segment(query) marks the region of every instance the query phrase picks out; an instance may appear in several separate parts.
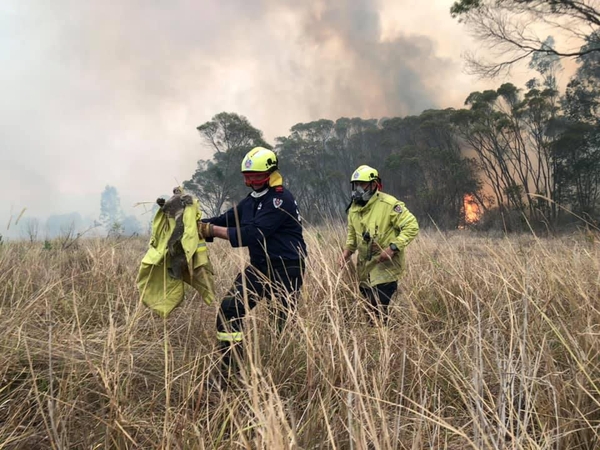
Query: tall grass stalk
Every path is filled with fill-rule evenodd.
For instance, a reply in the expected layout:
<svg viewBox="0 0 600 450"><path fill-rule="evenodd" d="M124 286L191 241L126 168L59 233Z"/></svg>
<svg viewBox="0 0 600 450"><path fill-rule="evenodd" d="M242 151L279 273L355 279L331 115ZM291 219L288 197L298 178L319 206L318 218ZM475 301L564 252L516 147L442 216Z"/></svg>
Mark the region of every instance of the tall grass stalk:
<svg viewBox="0 0 600 450"><path fill-rule="evenodd" d="M310 257L299 306L282 334L276 332L271 302L265 300L249 314L239 377L227 390L218 389L214 382L218 361L215 332L216 304L208 308L193 290L165 322L140 304L134 280L147 243L142 239L81 239L69 248L13 241L0 248L0 449L88 449L93 448L240 449L595 449L600 448L600 251L599 240L576 234L549 239L528 235L498 237L461 233L423 232L408 250L409 269L392 304L389 326L371 326L359 297L355 270L336 267L345 232L342 226L307 229ZM223 296L246 261L245 254L221 242L210 245L211 257L216 273L217 298Z"/></svg>

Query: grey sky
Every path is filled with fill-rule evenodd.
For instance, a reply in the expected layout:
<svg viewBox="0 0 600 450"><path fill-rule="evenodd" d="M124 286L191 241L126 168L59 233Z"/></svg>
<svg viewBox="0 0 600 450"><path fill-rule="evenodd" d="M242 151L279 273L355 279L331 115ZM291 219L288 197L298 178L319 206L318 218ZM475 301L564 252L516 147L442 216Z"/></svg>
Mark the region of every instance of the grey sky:
<svg viewBox="0 0 600 450"><path fill-rule="evenodd" d="M151 201L191 175L198 159L211 157L208 149L203 147L195 128L222 110L244 114L272 143L275 136L284 135L297 122L344 116L377 117L415 113L430 107L460 106L468 93L483 86L462 73L461 53L472 45L462 26L451 19L448 12L452 1L362 0L277 1L273 0L174 1L141 0L4 0L0 9L0 156L0 188L11 196L0 210L0 233L4 233L8 217L27 207L26 215L41 217L75 211L97 218L101 192L107 184L116 186L127 214L136 201Z"/></svg>

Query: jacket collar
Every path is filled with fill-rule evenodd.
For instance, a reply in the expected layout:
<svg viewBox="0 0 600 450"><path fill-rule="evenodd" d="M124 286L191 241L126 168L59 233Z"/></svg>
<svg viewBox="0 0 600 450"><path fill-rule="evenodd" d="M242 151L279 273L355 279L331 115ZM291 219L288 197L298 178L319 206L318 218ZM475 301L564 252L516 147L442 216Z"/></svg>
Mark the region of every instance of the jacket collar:
<svg viewBox="0 0 600 450"><path fill-rule="evenodd" d="M254 198L260 198L267 194L271 188L267 187L262 191L258 192L254 191L250 192L250 194L248 194Z"/></svg>

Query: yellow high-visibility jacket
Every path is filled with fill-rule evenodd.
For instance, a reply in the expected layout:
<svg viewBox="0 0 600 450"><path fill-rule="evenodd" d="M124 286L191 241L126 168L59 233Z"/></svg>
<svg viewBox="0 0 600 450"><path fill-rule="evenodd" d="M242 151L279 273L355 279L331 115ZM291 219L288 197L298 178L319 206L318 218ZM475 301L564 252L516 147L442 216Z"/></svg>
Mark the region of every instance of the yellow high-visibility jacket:
<svg viewBox="0 0 600 450"><path fill-rule="evenodd" d="M152 232L148 250L141 263L137 279L137 284L141 299L145 304L160 315L166 317L182 300L184 296L184 282L189 284L197 290L206 304L210 305L215 298L213 272L210 262L206 242L198 237L197 221L201 219L201 211L197 199L193 199L193 204L185 207L183 214L184 231L181 239L181 243L185 253L188 269L184 271L182 280L172 278L167 272L170 257L168 253L167 245L175 226L175 219L158 210L152 222Z"/></svg>
<svg viewBox="0 0 600 450"><path fill-rule="evenodd" d="M406 208L405 204L389 194L381 192L376 192L366 205L362 206L353 203L349 210L348 216L347 239L345 248L353 252L358 251L357 266L360 285L371 286L396 281L401 277L405 270L406 265L405 256L405 248L417 235L419 231L419 225L413 214ZM381 250L387 248L392 242L399 248L391 261L377 263Z"/></svg>

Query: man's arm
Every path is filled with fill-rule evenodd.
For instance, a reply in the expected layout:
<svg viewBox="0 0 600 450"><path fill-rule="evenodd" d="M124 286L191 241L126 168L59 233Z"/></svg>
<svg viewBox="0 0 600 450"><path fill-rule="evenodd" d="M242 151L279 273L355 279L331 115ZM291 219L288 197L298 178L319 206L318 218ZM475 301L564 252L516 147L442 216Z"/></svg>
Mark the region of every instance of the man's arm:
<svg viewBox="0 0 600 450"><path fill-rule="evenodd" d="M296 204L288 197L282 198L277 197L264 203L260 212L253 221L241 227L237 227L234 220L227 226L221 226L222 222L207 224L199 231L206 237L215 237L229 241L233 247L238 247L245 246L254 241L263 241L278 230L286 219L290 216L295 217Z"/></svg>
<svg viewBox="0 0 600 450"><path fill-rule="evenodd" d="M234 210L235 209L231 208L219 216L217 216L210 218L202 219L202 222L210 223L222 227L226 227L231 225L235 223L235 215Z"/></svg>
<svg viewBox="0 0 600 450"><path fill-rule="evenodd" d="M213 238L216 237L224 239L227 239L226 233L227 227L230 223L235 223L235 213L234 208L231 208L219 216L200 220L197 224L199 236L208 242L212 242ZM238 209L238 206L234 207Z"/></svg>
<svg viewBox="0 0 600 450"><path fill-rule="evenodd" d="M398 231L397 235L392 242L397 246L398 250L404 249L419 233L419 226L416 217L407 209L403 203L399 202L394 208L392 213L391 221L394 227Z"/></svg>
<svg viewBox="0 0 600 450"><path fill-rule="evenodd" d="M222 239L229 240L228 228L226 227L213 225L213 237L214 237Z"/></svg>
<svg viewBox="0 0 600 450"><path fill-rule="evenodd" d="M285 220L296 217L296 206L291 197L282 195L273 197L273 198L264 202L260 211L251 222L247 223L241 227L231 227L227 228L228 239L233 247L247 246L251 243L257 241L262 242L280 229Z"/></svg>
<svg viewBox="0 0 600 450"><path fill-rule="evenodd" d="M397 234L394 239L390 242L390 246L382 249L378 259L378 264L392 260L395 253L405 248L417 235L419 231L418 222L414 216L405 206L402 202L398 202L393 209L391 214L390 221L395 230L397 230Z"/></svg>
<svg viewBox="0 0 600 450"><path fill-rule="evenodd" d="M351 221L349 214L348 216L347 233L347 237L344 250L338 262L340 267L340 268L344 267L355 251L357 247L356 237L356 233Z"/></svg>

